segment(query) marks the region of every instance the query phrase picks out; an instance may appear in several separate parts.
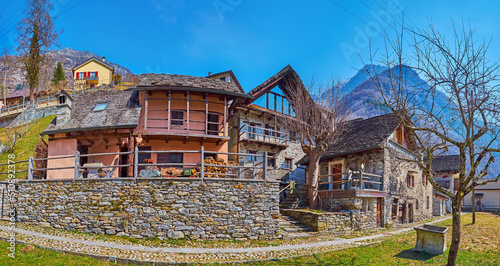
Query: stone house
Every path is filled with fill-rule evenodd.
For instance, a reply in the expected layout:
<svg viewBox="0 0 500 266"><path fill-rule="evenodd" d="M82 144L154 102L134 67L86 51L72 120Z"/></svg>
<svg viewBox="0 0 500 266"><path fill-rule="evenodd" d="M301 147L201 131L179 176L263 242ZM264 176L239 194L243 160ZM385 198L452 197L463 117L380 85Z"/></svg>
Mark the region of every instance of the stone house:
<svg viewBox="0 0 500 266"><path fill-rule="evenodd" d="M460 164L460 160L459 155L445 155L436 157L432 162L432 169L434 172L433 178L438 184L454 193L454 177L458 172ZM434 189L433 206L433 212L434 216L440 216L451 212L451 199L442 193Z"/></svg>
<svg viewBox="0 0 500 266"><path fill-rule="evenodd" d="M125 177L133 175L131 167L118 167L133 162L132 152L136 148L143 152L138 155L139 163L195 165L201 161L200 154L187 151L199 151L203 146L208 156L227 160L227 155L211 153L209 152L228 152L228 121L230 105L236 100L249 97L233 82L228 82L219 79L167 74L142 74L138 86L124 91L99 91L75 96L73 100L68 99L72 107L66 119L59 117L43 131L42 135L48 135L48 157L72 156L77 151L80 155L80 165L95 163L113 168L113 173L108 176ZM47 179L73 178L75 162L75 158L62 158L48 161L48 168L68 167L65 169L47 170ZM159 153L159 151L177 151L187 152L171 153ZM86 154L104 154L97 156L86 156ZM120 152L124 154L108 154Z"/></svg>
<svg viewBox="0 0 500 266"><path fill-rule="evenodd" d="M304 168L298 167L295 163L305 155L300 144L286 128L285 124L288 118L293 116L293 111L286 97L286 88L283 86L287 79L294 78L299 78L297 74L289 64L286 67L252 90L248 94L249 97L237 103L232 110L232 115L229 121L231 126L229 132L230 137L229 144L229 150L236 153L247 153L260 155L267 151L269 158L267 163L269 171L270 178L275 179L281 179L284 181L292 180L296 181L299 188L304 180ZM263 163L259 157L249 157L240 159L240 164L252 164L259 165Z"/></svg>
<svg viewBox="0 0 500 266"><path fill-rule="evenodd" d="M406 223L432 218L432 188L416 163L409 162L419 158L412 147L413 143L398 119L393 113L365 119L359 119L348 121L338 141L327 149L320 161L319 196L321 207L326 210L341 212L347 211L364 212L371 215L372 227L380 227ZM297 163L307 165L308 161L307 155Z"/></svg>

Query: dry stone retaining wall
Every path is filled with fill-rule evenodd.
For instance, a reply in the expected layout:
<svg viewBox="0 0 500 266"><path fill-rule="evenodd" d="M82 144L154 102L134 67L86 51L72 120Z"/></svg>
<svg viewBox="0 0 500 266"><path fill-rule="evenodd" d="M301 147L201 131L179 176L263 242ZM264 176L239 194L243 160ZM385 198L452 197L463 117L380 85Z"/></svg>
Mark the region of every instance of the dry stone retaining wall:
<svg viewBox="0 0 500 266"><path fill-rule="evenodd" d="M150 179L136 180L76 181L37 181L20 183L17 195L17 208L19 221L42 226L100 234L123 235L139 238L159 237L177 239L181 238L214 240L223 239L235 239L239 240L254 239L272 239L277 237L279 229L278 223L279 213L278 190L279 182L247 181L224 179L202 181L193 177L192 179Z"/></svg>
<svg viewBox="0 0 500 266"><path fill-rule="evenodd" d="M315 231L325 231L339 233L347 233L358 230L366 230L376 228L376 212L370 211L361 211L339 212L319 212L300 210L282 210L281 212L285 215L290 216Z"/></svg>

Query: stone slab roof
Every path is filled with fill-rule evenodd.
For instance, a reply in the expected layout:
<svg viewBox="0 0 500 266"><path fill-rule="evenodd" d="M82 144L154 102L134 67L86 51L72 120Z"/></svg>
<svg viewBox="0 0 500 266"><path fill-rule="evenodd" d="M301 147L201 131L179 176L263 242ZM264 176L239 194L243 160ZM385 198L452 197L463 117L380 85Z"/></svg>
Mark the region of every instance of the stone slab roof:
<svg viewBox="0 0 500 266"><path fill-rule="evenodd" d="M384 141L390 137L400 124L400 122L397 116L391 113L366 119L359 119L348 121L341 135L335 143L329 147L320 160L323 160L354 153L383 147ZM297 164L307 164L309 160L308 154L306 156L297 162Z"/></svg>
<svg viewBox="0 0 500 266"><path fill-rule="evenodd" d="M223 94L229 94L247 97L247 95L241 92L237 85L234 83L211 78L199 77L185 75L171 74L161 74L147 73L140 75L139 83L136 88L132 88L132 90L142 90L150 88L157 88L180 89L187 88L203 90L210 92L219 92Z"/></svg>
<svg viewBox="0 0 500 266"><path fill-rule="evenodd" d="M460 164L460 159L459 155L446 155L442 156L439 156L435 158L432 162L432 170L436 172L458 172Z"/></svg>
<svg viewBox="0 0 500 266"><path fill-rule="evenodd" d="M71 115L67 123L61 125L57 124L51 124L46 128L42 134L50 134L54 133L86 130L108 128L122 128L126 127L133 128L137 126L140 114L140 107L138 101L138 93L129 91L99 91L91 93L87 93L75 96L72 105ZM107 107L101 111L92 111L98 102L108 102Z"/></svg>

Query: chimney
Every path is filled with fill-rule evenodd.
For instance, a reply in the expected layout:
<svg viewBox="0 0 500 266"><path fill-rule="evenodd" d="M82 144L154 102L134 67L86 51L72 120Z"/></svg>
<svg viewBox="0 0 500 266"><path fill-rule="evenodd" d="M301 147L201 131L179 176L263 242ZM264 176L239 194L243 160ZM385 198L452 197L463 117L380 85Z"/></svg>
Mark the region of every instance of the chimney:
<svg viewBox="0 0 500 266"><path fill-rule="evenodd" d="M208 76L211 76L212 74L212 72L208 72Z"/></svg>
<svg viewBox="0 0 500 266"><path fill-rule="evenodd" d="M104 62L106 62L105 57L103 55L102 60Z"/></svg>

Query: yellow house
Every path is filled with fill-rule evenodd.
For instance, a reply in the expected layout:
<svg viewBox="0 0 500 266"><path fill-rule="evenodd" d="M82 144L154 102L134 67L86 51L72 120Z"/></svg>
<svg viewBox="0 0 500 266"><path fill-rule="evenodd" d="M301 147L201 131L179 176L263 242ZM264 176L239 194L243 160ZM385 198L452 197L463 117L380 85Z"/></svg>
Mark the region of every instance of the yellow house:
<svg viewBox="0 0 500 266"><path fill-rule="evenodd" d="M73 68L74 90L80 90L92 88L97 87L103 84L110 84L112 81L114 70L113 66L106 62L104 58L100 59L93 57Z"/></svg>

